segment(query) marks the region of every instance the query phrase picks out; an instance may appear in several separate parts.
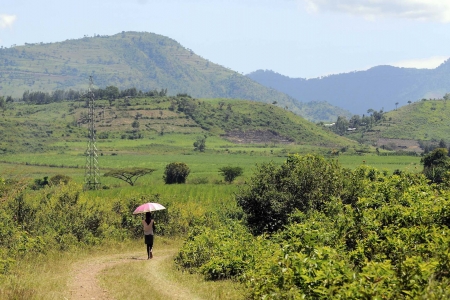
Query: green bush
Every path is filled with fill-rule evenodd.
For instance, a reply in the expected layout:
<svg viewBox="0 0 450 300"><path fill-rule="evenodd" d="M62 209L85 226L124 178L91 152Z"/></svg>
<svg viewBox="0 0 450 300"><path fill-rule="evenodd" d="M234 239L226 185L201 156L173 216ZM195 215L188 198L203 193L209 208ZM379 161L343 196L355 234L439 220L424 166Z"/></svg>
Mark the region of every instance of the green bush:
<svg viewBox="0 0 450 300"><path fill-rule="evenodd" d="M165 183L168 184L181 183L185 183L188 175L189 175L190 171L189 167L184 163L182 162L174 162L167 165L166 166L165 171L163 177Z"/></svg>
<svg viewBox="0 0 450 300"><path fill-rule="evenodd" d="M423 172L426 177L433 183L441 183L447 178L448 180L449 175L447 174L450 170L450 157L448 157L448 153L447 149L443 148L437 148L430 153L426 155L421 159L421 163L422 163L424 167Z"/></svg>
<svg viewBox="0 0 450 300"><path fill-rule="evenodd" d="M63 184L67 184L68 182L72 180L69 176L60 174L58 174L53 176L48 180L48 184L51 185L58 185L62 183Z"/></svg>
<svg viewBox="0 0 450 300"><path fill-rule="evenodd" d="M219 169L219 173L223 176L225 181L229 183L232 183L236 177L241 176L243 173L243 169L240 167L235 167L227 166Z"/></svg>
<svg viewBox="0 0 450 300"><path fill-rule="evenodd" d="M264 164L258 168L251 180L251 184L247 185L237 196L237 201L247 216L247 222L252 231L256 234L264 232L273 232L279 230L287 223L289 215L296 209L307 212L312 209L320 210L331 197L341 195L343 188L343 172L337 162L325 160L322 156L310 155L303 156L291 155L283 165L277 166L272 163Z"/></svg>

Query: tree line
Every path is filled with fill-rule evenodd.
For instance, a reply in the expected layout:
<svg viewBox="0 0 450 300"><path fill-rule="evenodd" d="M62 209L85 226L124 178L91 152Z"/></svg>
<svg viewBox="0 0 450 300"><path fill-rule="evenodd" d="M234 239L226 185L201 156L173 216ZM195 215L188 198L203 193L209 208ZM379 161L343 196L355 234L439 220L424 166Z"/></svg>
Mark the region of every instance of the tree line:
<svg viewBox="0 0 450 300"><path fill-rule="evenodd" d="M8 102L23 102L29 104L35 104L39 105L65 101L75 101L84 100L88 94L84 92L70 89L68 90L56 90L51 92L35 91L30 91L28 90L23 93L22 97L18 98L12 98L12 96L0 97L0 109ZM150 97L167 96L167 89L162 89L158 91L157 89L146 91L138 90L134 87L121 90L115 86L108 86L104 88L92 89L96 99L105 99L109 100L114 99L132 97Z"/></svg>

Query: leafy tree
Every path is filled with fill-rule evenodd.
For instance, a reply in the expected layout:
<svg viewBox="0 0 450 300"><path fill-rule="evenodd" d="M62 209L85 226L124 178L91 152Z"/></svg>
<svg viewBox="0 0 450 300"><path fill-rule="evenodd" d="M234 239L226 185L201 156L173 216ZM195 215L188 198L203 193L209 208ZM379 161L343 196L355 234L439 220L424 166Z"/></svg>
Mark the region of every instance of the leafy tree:
<svg viewBox="0 0 450 300"><path fill-rule="evenodd" d="M115 99L119 97L120 93L119 89L115 86L107 86L105 89L105 94L108 99Z"/></svg>
<svg viewBox="0 0 450 300"><path fill-rule="evenodd" d="M112 177L125 181L133 187L138 178L139 178L148 174L150 174L156 170L154 169L148 168L144 168L134 167L132 168L126 168L114 170L108 172L103 175L106 177Z"/></svg>
<svg viewBox="0 0 450 300"><path fill-rule="evenodd" d="M207 136L206 135L202 137L197 137L197 139L193 144L195 152L196 151L204 152L206 148L206 140Z"/></svg>
<svg viewBox="0 0 450 300"><path fill-rule="evenodd" d="M338 134L342 135L346 133L349 126L349 122L348 121L345 117L341 116L339 116L336 122L334 127L334 131Z"/></svg>
<svg viewBox="0 0 450 300"><path fill-rule="evenodd" d="M335 160L329 161L317 155L296 156L291 154L283 165L277 166L273 163L264 164L260 166L248 185L236 196L238 204L246 214L247 223L253 233L274 232L287 224L289 215L297 209L304 212L314 209L320 210L329 199L340 194L343 187L343 171Z"/></svg>
<svg viewBox="0 0 450 300"><path fill-rule="evenodd" d="M178 184L187 182L186 181L186 179L190 172L189 168L185 163L181 162L174 162L167 165L166 166L163 178L166 184L171 184L178 183Z"/></svg>
<svg viewBox="0 0 450 300"><path fill-rule="evenodd" d="M358 115L353 115L351 119L349 120L349 124L353 127L358 127L361 123L361 117Z"/></svg>
<svg viewBox="0 0 450 300"><path fill-rule="evenodd" d="M442 148L447 148L446 142L445 142L442 138L439 143L439 146L437 147Z"/></svg>
<svg viewBox="0 0 450 300"><path fill-rule="evenodd" d="M433 183L442 183L447 174L450 170L450 157L448 157L448 150L444 148L436 148L430 153L429 153L420 160L424 167L423 172L426 177Z"/></svg>
<svg viewBox="0 0 450 300"><path fill-rule="evenodd" d="M223 176L225 181L229 183L232 183L236 177L241 176L243 173L243 169L240 167L236 167L226 166L228 167L223 167L219 169L219 173Z"/></svg>

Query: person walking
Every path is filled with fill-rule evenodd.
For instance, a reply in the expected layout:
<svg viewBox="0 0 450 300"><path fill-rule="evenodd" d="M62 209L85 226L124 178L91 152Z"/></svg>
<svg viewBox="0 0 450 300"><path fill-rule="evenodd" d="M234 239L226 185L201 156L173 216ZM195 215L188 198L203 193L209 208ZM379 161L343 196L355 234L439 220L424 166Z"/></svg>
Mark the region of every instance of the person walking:
<svg viewBox="0 0 450 300"><path fill-rule="evenodd" d="M144 221L143 219L142 222L144 231L145 243L147 247L147 251L148 259L154 258L153 257L152 250L153 246L154 236L154 220L152 215L150 212L146 212Z"/></svg>

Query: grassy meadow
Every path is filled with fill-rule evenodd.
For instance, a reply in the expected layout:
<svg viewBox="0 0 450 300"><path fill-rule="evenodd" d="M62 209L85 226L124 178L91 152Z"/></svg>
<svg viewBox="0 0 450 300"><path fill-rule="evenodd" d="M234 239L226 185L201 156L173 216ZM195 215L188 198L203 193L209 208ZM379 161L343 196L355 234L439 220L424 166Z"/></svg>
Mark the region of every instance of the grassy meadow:
<svg viewBox="0 0 450 300"><path fill-rule="evenodd" d="M241 166L244 170L244 174L236 180L238 184L251 177L256 165L272 162L279 164L285 161L288 154L293 154L297 152L289 152L285 149L269 148L241 148L234 152L222 150L214 151L207 153L194 153L190 152L175 154L160 154L128 153L116 155L107 155L99 156L98 160L101 173L111 169L134 167L152 168L157 170L151 174L138 179L136 186L163 185L163 176L166 165L172 162L185 162L189 167L191 171L186 183L196 183L200 178L203 183L220 183L223 179L219 172L219 168L226 166ZM83 183L86 157L79 154L72 155L67 153L45 153L41 154L35 154L31 157L27 154L21 154L2 156L0 165L3 177L18 176L36 178L49 177L59 174L64 174L69 176L79 183ZM367 165L391 173L397 169L414 173L421 172L420 157L408 156L379 156L373 155L343 155L328 158L338 160L343 167L353 169L361 165ZM102 176L100 181L106 185L125 187L127 184L119 180Z"/></svg>

